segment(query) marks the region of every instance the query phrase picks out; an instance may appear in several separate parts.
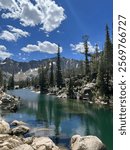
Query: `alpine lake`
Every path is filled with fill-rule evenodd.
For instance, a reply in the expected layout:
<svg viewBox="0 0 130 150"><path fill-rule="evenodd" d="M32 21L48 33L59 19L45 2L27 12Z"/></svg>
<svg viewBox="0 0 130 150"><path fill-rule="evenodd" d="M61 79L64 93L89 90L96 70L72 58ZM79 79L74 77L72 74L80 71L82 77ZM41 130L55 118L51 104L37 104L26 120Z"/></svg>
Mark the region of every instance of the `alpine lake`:
<svg viewBox="0 0 130 150"><path fill-rule="evenodd" d="M95 135L100 138L105 145L106 145L108 150L112 150L113 148L113 109L107 106L101 106L93 104L88 104L88 103L84 101L65 99L60 99L55 96L44 95L30 90L31 89L19 89L17 90L12 90L8 91L8 94L16 96L21 98L22 105L21 105L16 113L2 112L2 116L6 121L10 123L14 120L23 121L27 123L30 128L32 128L32 130L25 136L45 136L49 137L53 140L56 145L60 145L65 147L69 150L70 148L70 140L72 136L76 134L80 134L81 136L88 135Z"/></svg>

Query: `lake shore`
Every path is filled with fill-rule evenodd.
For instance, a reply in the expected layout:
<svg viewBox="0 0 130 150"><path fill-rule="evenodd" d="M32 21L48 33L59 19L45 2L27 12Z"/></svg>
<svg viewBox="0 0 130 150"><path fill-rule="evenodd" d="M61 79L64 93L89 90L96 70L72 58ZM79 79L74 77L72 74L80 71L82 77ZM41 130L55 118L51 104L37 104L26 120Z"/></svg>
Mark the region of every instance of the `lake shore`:
<svg viewBox="0 0 130 150"><path fill-rule="evenodd" d="M65 88L59 89L56 87L50 88L47 90L49 91L43 94L55 96L60 99L62 100L66 99L70 99L82 101L90 104L102 106L106 106L113 107L113 102L112 98L108 101L109 100L105 98L100 96L96 96L94 89L95 85L94 83L90 83L86 85L81 88L77 87L75 89L76 93L75 91L74 94L73 98L71 98L68 96L67 89ZM37 89L33 88L32 91L33 92L38 93L36 94L40 94L41 93L39 89ZM92 95L91 96L89 95L90 93L90 90ZM107 100L104 100L105 99Z"/></svg>
<svg viewBox="0 0 130 150"><path fill-rule="evenodd" d="M68 150L68 149L65 149L66 147L62 147L62 148L58 145L57 144L54 144L58 146L60 150ZM39 136L36 135L33 135L33 136L31 135L29 136L29 138L33 138L34 136L35 138L39 138ZM8 135L9 139L12 138L15 136L17 137L17 135L11 135L7 133L9 136ZM64 100L62 101L62 99L60 98L61 100L60 101L58 100L59 102L61 101L62 103L65 102L66 104L68 103L66 103L68 100L67 101L64 101ZM28 124L30 129L31 129L30 131L34 130L34 128L33 127L30 128L30 125ZM34 91L32 92L30 91L31 93L30 94L33 93L33 95L38 95L38 94L35 94L35 92ZM72 113L77 113L75 111L73 112L73 108L71 108L72 111L71 111ZM42 131L43 129L40 128L39 129L37 129L38 131ZM27 146L28 147L28 145L23 145L27 143L22 143L22 145ZM45 97L51 98L51 96L48 95L48 96ZM12 126L9 120L10 126ZM77 103L82 101L77 101ZM21 120L26 122L25 120ZM44 138L44 136L40 136ZM16 90L16 93L17 93L17 90ZM85 112L82 112L82 113L85 113ZM49 130L49 129L46 129L46 130ZM2 135L2 136L5 136L5 135ZM71 142L71 139L70 139L70 142ZM45 133L46 131L44 130ZM32 147L31 145L29 145L30 146ZM13 93L11 95L13 95ZM9 94L7 94L8 96ZM15 97L17 99L17 97ZM102 104L101 106L103 106ZM82 109L84 111L83 108ZM54 141L54 143L56 142ZM20 150L19 148L18 150ZM73 150L75 150L74 148ZM89 114L92 115L92 114ZM26 126L26 123L25 126ZM86 103L86 101L85 102ZM76 104L76 102L75 103ZM28 130L28 128L27 129ZM18 137L20 137L18 136ZM72 138L72 136L71 137ZM63 148L65 148L63 149ZM25 89L26 90L26 89ZM19 91L19 90L18 90ZM6 94L5 94L6 95ZM14 94L15 95L15 94ZM40 94L41 95L41 94ZM14 96L13 96L14 97ZM52 96L53 97L53 96ZM55 97L55 96L54 96ZM59 98L58 98L59 99ZM92 104L93 105L93 104ZM12 120L12 119L11 119ZM28 127L28 126L27 126ZM12 127L11 127L12 128ZM20 129L21 130L21 129ZM74 134L73 134L74 135ZM12 136L13 136L13 137ZM23 137L24 138L24 137ZM39 139L40 140L40 139ZM15 149L14 150L15 150ZM16 149L17 150L17 149ZM69 149L70 150L70 149Z"/></svg>
<svg viewBox="0 0 130 150"><path fill-rule="evenodd" d="M14 120L11 124L10 124L3 120L1 120L0 123L0 149L3 150L42 150L68 150L64 147L60 146L59 147L48 137L26 137L26 138L23 136L31 130L27 125L27 124L21 121ZM91 136L85 136L81 137L80 135L75 135L71 137L71 139L70 144L71 142L70 149L73 150L95 150L106 150L106 147L98 137L90 135Z"/></svg>

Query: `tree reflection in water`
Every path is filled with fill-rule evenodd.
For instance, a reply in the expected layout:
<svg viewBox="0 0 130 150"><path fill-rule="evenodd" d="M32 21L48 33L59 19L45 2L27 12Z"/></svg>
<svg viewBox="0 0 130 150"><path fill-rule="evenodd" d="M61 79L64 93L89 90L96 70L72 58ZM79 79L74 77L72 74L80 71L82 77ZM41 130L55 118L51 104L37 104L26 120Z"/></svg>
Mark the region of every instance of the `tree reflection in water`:
<svg viewBox="0 0 130 150"><path fill-rule="evenodd" d="M105 107L101 107L94 105L89 105L85 102L83 102L75 100L70 100L58 99L58 98L54 96L50 96L39 94L33 93L28 90L23 90L18 92L18 89L16 92L18 97L18 93L19 93L23 100L24 105L18 113L16 119L20 120L21 119L17 117L21 115L26 114L26 117L22 119L25 121L25 122L31 118L33 118L33 122L32 122L31 126L36 126L44 129L43 131L41 130L37 134L40 136L49 136L53 138L53 139L57 144L62 142L66 144L67 145L69 145L69 139L72 135L76 134L85 135L95 135L99 137L107 146L108 150L112 150L113 132L112 134L113 129L112 110L109 108ZM13 94L14 96L15 94L15 90Z"/></svg>

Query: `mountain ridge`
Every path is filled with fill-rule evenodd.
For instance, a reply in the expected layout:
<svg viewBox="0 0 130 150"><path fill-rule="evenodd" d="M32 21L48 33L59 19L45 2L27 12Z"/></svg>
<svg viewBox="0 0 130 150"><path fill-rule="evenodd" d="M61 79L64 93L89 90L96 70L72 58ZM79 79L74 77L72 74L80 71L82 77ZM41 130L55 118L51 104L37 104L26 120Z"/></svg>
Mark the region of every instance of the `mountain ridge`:
<svg viewBox="0 0 130 150"><path fill-rule="evenodd" d="M40 67L41 65L45 66L49 68L50 63L53 62L54 62L55 65L56 63L57 58L55 57L52 58L48 58L40 60L32 60L28 62L21 62L14 60L10 58L6 58L5 60L1 61L0 62L0 68L3 72L11 74L13 73L16 74L20 72L26 72L31 69L35 69ZM66 57L61 57L61 67L62 71L64 71L70 69L70 70L76 68L78 68L81 64L84 61L74 59L64 58Z"/></svg>

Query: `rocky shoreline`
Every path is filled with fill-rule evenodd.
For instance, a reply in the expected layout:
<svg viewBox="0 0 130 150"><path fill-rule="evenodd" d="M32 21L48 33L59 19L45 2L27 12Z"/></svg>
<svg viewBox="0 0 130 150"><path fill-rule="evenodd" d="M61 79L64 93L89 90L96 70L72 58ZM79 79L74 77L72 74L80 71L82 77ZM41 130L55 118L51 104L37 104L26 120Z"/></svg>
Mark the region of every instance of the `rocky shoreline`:
<svg viewBox="0 0 130 150"><path fill-rule="evenodd" d="M18 110L20 103L20 97L18 97L12 96L7 94L1 90L0 91L0 109L4 110L5 111L16 112Z"/></svg>
<svg viewBox="0 0 130 150"><path fill-rule="evenodd" d="M0 150L66 150L66 148L64 148L56 146L54 142L48 137L29 137L25 138L24 135L25 134L31 130L27 125L27 124L21 121L14 120L11 124L10 124L3 120L1 120L0 123ZM105 146L99 138L95 136L85 136L81 137L80 135L73 135L70 142L71 145L70 149L73 150L106 150L106 148ZM13 126L12 128L9 126Z"/></svg>
<svg viewBox="0 0 130 150"><path fill-rule="evenodd" d="M30 132L33 131L33 128L30 128L27 123L20 121L15 120L11 123L10 124L4 120L2 118L0 121L0 150L68 150L64 147L61 147L56 145L49 137L38 137L34 136L27 137L23 136ZM106 147L98 137L90 135L91 136L85 136L81 137L80 135L75 135L71 137L70 144L70 150L106 150ZM16 112L21 102L20 103L20 98L14 97L16 96L11 96L1 91L0 94L0 109L4 110L5 111Z"/></svg>
<svg viewBox="0 0 130 150"><path fill-rule="evenodd" d="M69 97L68 93L68 89L65 87L64 87L61 89L59 89L56 87L49 88L48 91L47 95L53 95L59 97L57 98L65 99L73 99L78 100L85 101L91 104L104 105L105 105L113 106L113 102L112 98L113 100L112 96L109 100L105 97L102 97L97 94L99 93L95 90L96 88L96 83L85 83L87 84L83 84L82 86L77 86L73 87L73 94L72 98ZM34 90L35 92L35 89ZM40 94L40 91L39 92Z"/></svg>

